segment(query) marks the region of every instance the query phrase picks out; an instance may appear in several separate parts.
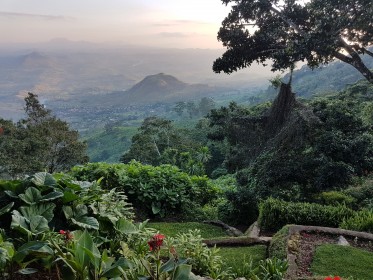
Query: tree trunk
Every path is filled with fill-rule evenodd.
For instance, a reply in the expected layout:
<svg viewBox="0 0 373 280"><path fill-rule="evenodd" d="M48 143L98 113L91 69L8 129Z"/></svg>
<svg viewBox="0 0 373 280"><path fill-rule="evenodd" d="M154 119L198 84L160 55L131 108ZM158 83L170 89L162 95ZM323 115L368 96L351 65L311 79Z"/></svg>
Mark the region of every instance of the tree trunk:
<svg viewBox="0 0 373 280"><path fill-rule="evenodd" d="M349 64L359 71L364 77L368 81L373 84L373 72L365 65L360 56L353 48L341 39L340 38L340 42L344 49L349 53L350 57L338 52L335 52L334 56L344 62Z"/></svg>

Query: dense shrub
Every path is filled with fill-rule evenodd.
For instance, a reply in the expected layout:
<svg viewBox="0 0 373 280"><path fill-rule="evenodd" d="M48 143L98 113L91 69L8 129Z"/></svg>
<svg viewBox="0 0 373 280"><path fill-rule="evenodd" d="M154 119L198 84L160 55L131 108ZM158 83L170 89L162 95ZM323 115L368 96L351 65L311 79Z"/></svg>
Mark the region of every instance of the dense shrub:
<svg viewBox="0 0 373 280"><path fill-rule="evenodd" d="M265 230L276 231L285 225L290 224L296 224L320 226L333 227L338 227L343 220L353 216L354 211L343 205L333 206L327 206L314 203L288 202L276 199L270 198L260 203L259 209L259 217L258 221L261 228Z"/></svg>
<svg viewBox="0 0 373 280"><path fill-rule="evenodd" d="M373 212L368 210L357 211L352 217L346 219L341 223L340 227L345 229L359 231L369 232L373 233Z"/></svg>
<svg viewBox="0 0 373 280"><path fill-rule="evenodd" d="M356 209L367 208L373 210L373 180L372 178L368 178L356 186L351 187L345 190L344 193L354 198L353 208Z"/></svg>
<svg viewBox="0 0 373 280"><path fill-rule="evenodd" d="M198 207L203 205L216 198L218 191L206 176L191 176L172 165L163 165L155 167L150 165L144 165L135 161L133 161L127 164L90 163L83 166L77 166L72 169L71 174L79 180L100 180L103 187L109 189L116 188L121 191L125 192L131 202L137 210L149 217L159 216L164 217L169 217L179 213L188 206Z"/></svg>
<svg viewBox="0 0 373 280"><path fill-rule="evenodd" d="M333 205L344 204L348 206L352 206L355 202L357 200L353 197L349 195L339 191L329 191L327 192L322 192L318 197L318 198L322 204L331 205Z"/></svg>

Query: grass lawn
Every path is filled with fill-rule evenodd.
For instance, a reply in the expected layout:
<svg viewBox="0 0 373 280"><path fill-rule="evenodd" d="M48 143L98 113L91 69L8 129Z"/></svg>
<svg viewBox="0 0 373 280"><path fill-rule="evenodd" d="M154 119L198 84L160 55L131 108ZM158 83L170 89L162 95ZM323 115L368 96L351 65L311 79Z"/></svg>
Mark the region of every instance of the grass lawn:
<svg viewBox="0 0 373 280"><path fill-rule="evenodd" d="M326 245L322 245L317 247L311 267L311 271L316 275L322 275L326 276L331 275L337 275L343 277L348 277L352 276L354 279L365 280L373 280L373 253L363 250L355 248L331 244Z"/></svg>
<svg viewBox="0 0 373 280"><path fill-rule="evenodd" d="M220 247L219 255L223 257L225 267L232 267L233 271L237 271L243 267L243 261L250 262L251 259L253 263L253 267L257 266L260 260L266 259L266 245L253 245L255 246L243 247Z"/></svg>
<svg viewBox="0 0 373 280"><path fill-rule="evenodd" d="M195 222L187 222L183 223L148 223L147 226L153 228L154 228L164 235L173 237L180 233L186 233L190 230L199 229L201 234L202 238L207 239L219 237L223 237L227 236L226 232L222 228L208 224L201 223Z"/></svg>

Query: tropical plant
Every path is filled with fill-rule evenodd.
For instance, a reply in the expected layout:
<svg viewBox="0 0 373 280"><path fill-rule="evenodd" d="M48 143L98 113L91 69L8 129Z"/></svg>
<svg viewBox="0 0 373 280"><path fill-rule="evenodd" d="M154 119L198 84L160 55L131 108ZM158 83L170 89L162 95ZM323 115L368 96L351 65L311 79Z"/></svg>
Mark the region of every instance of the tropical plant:
<svg viewBox="0 0 373 280"><path fill-rule="evenodd" d="M83 280L88 279L93 279L97 280L102 279L121 279L120 277L125 275L125 270L131 268L131 263L122 257L117 259L114 257L110 256L108 250L104 249L101 253L97 245L90 234L86 231L75 231L71 233L71 236L67 241L66 238L62 246L52 239L52 246L56 251L57 258L54 262L61 263L61 269L60 269L63 279ZM61 234L66 234L65 232L61 232Z"/></svg>

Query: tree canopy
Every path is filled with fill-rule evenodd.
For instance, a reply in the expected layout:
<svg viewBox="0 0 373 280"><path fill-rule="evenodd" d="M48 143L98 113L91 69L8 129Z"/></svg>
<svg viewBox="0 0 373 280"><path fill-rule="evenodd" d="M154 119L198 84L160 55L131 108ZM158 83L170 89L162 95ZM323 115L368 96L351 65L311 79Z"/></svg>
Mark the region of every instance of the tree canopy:
<svg viewBox="0 0 373 280"><path fill-rule="evenodd" d="M46 109L39 101L36 94L29 93L25 100L25 108L26 118L14 123L12 121L0 119L0 126L3 132L0 136L0 171L4 174L14 177L39 171L57 172L67 170L76 164L88 162L88 158L86 154L86 143L79 141L79 137L78 132L70 129L67 123L53 116L50 110Z"/></svg>
<svg viewBox="0 0 373 280"><path fill-rule="evenodd" d="M231 11L224 20L218 34L218 38L228 50L214 62L213 71L230 73L249 66L255 61L264 65L270 60L273 60L272 70L282 70L290 67L299 61L306 61L309 66L313 68L319 65L328 63L336 58L351 65L359 71L369 82L373 83L373 71L367 67L362 59L362 55L367 55L373 57L373 53L368 47L373 44L373 2L369 0L312 0L308 1L298 0L221 0L225 5L233 3Z"/></svg>

